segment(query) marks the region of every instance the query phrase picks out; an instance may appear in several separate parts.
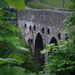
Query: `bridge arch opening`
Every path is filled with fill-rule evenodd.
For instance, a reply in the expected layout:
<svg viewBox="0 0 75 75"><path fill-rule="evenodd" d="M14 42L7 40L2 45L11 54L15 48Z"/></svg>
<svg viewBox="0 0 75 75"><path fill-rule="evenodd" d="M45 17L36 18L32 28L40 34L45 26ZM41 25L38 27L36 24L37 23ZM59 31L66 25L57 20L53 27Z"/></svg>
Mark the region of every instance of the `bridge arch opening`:
<svg viewBox="0 0 75 75"><path fill-rule="evenodd" d="M52 37L50 41L50 44L55 43L53 44L58 45L57 42L57 41L55 37ZM49 56L52 52L52 48L48 54Z"/></svg>
<svg viewBox="0 0 75 75"><path fill-rule="evenodd" d="M52 37L50 43L50 44L53 43L56 45L57 45L57 41L55 37Z"/></svg>
<svg viewBox="0 0 75 75"><path fill-rule="evenodd" d="M35 61L41 64L44 64L44 55L39 53L41 52L39 51L43 50L43 41L42 37L40 33L38 33L36 37L35 44Z"/></svg>

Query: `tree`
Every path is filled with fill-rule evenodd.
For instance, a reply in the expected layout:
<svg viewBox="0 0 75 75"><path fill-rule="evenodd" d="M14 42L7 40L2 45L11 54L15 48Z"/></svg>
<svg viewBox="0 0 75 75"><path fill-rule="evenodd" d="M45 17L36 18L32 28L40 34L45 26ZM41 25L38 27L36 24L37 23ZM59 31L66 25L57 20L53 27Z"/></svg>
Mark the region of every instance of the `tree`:
<svg viewBox="0 0 75 75"><path fill-rule="evenodd" d="M12 6L15 8L18 8L16 9L20 10L22 6L22 9L24 9L24 5L25 5L23 1L24 0L18 0L20 1L14 0L16 1L8 0L0 0L0 75L6 75L4 74L8 75L12 74L13 75L18 75L16 74L20 75L18 74L23 75L24 75L25 69L21 67L16 66L12 66L12 65L16 65L17 64L18 65L24 62L22 61L21 57L17 56L16 54L14 55L12 54L14 49L14 51L23 47L20 46L19 37L15 36L15 34L19 32L19 29L17 28L13 25L12 24L8 19L14 19L15 15L14 13L4 9L6 8L4 7L7 7L11 5ZM17 4L18 2L20 5L20 6ZM19 70L19 72L16 71Z"/></svg>
<svg viewBox="0 0 75 75"><path fill-rule="evenodd" d="M69 6L71 10L75 10L75 0L70 0L70 5Z"/></svg>

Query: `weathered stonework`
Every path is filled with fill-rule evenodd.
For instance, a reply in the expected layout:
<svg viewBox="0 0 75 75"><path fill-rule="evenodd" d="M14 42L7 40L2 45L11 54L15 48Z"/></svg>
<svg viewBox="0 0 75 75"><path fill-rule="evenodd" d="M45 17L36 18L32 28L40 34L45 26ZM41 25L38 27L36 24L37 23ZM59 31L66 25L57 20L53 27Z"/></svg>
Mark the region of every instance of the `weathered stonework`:
<svg viewBox="0 0 75 75"><path fill-rule="evenodd" d="M63 22L64 18L65 20L67 16L71 14L71 12L63 11L49 10L42 10L36 9L38 10L34 9L28 9L24 11L19 11L17 14L18 27L20 28L23 36L26 41L30 46L32 50L33 55L35 55L35 47L36 43L35 45L36 41L37 35L39 32L42 38L43 43L43 47L47 44L49 44L51 40L52 36L53 37L58 41L60 40L58 37L59 32L62 40L63 39L64 40L62 37L64 37L64 35L61 35L62 33L62 28L64 23Z"/></svg>

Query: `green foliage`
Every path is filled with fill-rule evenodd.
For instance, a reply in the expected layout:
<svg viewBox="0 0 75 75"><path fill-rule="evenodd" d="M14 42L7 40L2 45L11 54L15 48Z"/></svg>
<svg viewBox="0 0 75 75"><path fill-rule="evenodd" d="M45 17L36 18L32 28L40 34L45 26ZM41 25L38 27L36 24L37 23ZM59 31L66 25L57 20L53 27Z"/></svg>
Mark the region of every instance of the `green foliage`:
<svg viewBox="0 0 75 75"><path fill-rule="evenodd" d="M8 58L6 59L0 58L0 65L2 65L6 63L11 63L11 62L16 63L20 62L19 61L13 58L12 60L12 58Z"/></svg>
<svg viewBox="0 0 75 75"><path fill-rule="evenodd" d="M21 31L13 25L12 24L9 19L14 19L15 18L15 14L14 13L4 9L4 8L8 6L8 3L12 5L13 5L13 7L18 8L19 8L20 11L21 7L21 6L17 4L20 3L18 4L22 3L23 0L20 0L16 3L17 0L14 1L10 0L5 0L7 1L3 0L0 0L0 75L25 75L25 71L27 73L32 73L28 70L30 69L26 70L24 65L24 68L20 67L17 66L21 66L21 62L22 64L27 61L25 58L30 59L30 57L27 58L27 52L29 52L29 49L25 48L26 46L27 48L27 45L23 43L25 43L24 40L22 44L22 42L19 38L18 36L18 32ZM23 51L23 55L21 54ZM29 63L24 64L26 65L27 64ZM12 1L12 4L11 3Z"/></svg>
<svg viewBox="0 0 75 75"><path fill-rule="evenodd" d="M23 61L20 56L19 56L16 54L11 54L7 57L10 58L14 58L20 62L18 63L23 63Z"/></svg>
<svg viewBox="0 0 75 75"><path fill-rule="evenodd" d="M25 5L24 0L6 0L4 1L8 2L9 6L13 6L15 8L19 10L24 10L25 9Z"/></svg>
<svg viewBox="0 0 75 75"><path fill-rule="evenodd" d="M8 6L8 2L10 6L10 4L14 6L13 7L21 9L22 8L18 8L22 6L18 5L19 4L21 4L18 2L23 0L20 0L16 3L17 0L15 1L10 0L6 0L6 3L4 0L0 0L1 1L0 4L1 8L0 6L0 75L25 75L25 73L27 73L31 74L33 72L38 72L40 70L41 66L40 67L38 63L38 66L37 63L35 63L33 59L28 46L24 41L25 40L19 40L23 38L21 37L19 38L20 35L18 33L21 31L13 25L12 24L10 20L8 19L13 19L15 18L15 14L14 13L4 9L4 8ZM12 1L12 4L11 3Z"/></svg>
<svg viewBox="0 0 75 75"><path fill-rule="evenodd" d="M75 10L75 0L70 0L70 2L69 6L71 10Z"/></svg>
<svg viewBox="0 0 75 75"><path fill-rule="evenodd" d="M33 1L34 0L25 0L25 4L26 3Z"/></svg>
<svg viewBox="0 0 75 75"><path fill-rule="evenodd" d="M65 21L64 19L65 24L64 25L63 32L64 34L68 33L67 38L68 36L68 41L61 41L63 40L59 41L58 46L56 46L52 44L48 45L50 44L46 45L46 48L42 51L40 52L42 53L51 52L48 59L48 62L45 66L44 71L47 73L55 73L57 75L74 75L75 73L75 11L73 14L69 16ZM74 10L75 6L72 6ZM72 0L70 1L75 1L73 0Z"/></svg>
<svg viewBox="0 0 75 75"><path fill-rule="evenodd" d="M0 69L0 75L25 75L24 70L25 72L24 68L19 67L15 66L11 68L9 65L5 65L7 66L1 66Z"/></svg>
<svg viewBox="0 0 75 75"><path fill-rule="evenodd" d="M59 47L57 45L56 47L54 43L50 44L48 44L46 45L44 50L40 51L41 54L43 54L47 52L50 52L51 49L55 50L53 49L54 47L55 46L55 48Z"/></svg>
<svg viewBox="0 0 75 75"><path fill-rule="evenodd" d="M42 71L41 65L33 61L35 60L28 58L27 57L27 61L26 59L25 62L21 65L24 67L28 70L29 70L34 73L34 72L38 73L41 69ZM35 67L34 68L34 66L35 66Z"/></svg>
<svg viewBox="0 0 75 75"><path fill-rule="evenodd" d="M7 2L3 1L5 0L0 0L0 9L8 6Z"/></svg>
<svg viewBox="0 0 75 75"><path fill-rule="evenodd" d="M48 69L50 73L56 73L58 75L64 75L62 74L67 75L65 74L69 75L73 73L74 73L75 67L75 52L74 48L75 46L73 42L72 41L64 42L63 40L62 44L59 44L58 47L54 46L51 48L52 53L49 55L48 63L49 64L45 65L45 69L43 70L48 71ZM50 49L49 48L45 49L49 51Z"/></svg>
<svg viewBox="0 0 75 75"><path fill-rule="evenodd" d="M28 2L27 5L28 6L32 8L39 9L49 9L49 8L42 4L37 3L33 2Z"/></svg>
<svg viewBox="0 0 75 75"><path fill-rule="evenodd" d="M1 9L0 11L2 14L0 17L0 46L2 47L1 50L3 49L3 51L5 47L5 49L12 48L10 49L15 48L17 48L17 45L19 45L19 41L18 43L19 38L15 36L15 33L19 32L19 28L18 30L15 26L11 25L10 26L10 22L4 19L7 19L14 18L15 15L13 15L15 14L6 10Z"/></svg>
<svg viewBox="0 0 75 75"><path fill-rule="evenodd" d="M50 6L50 7L61 8L62 8L62 2L63 0L36 0L42 3ZM64 0L64 1L65 5L64 3L65 8L69 8L67 6L69 5L70 1L71 0Z"/></svg>

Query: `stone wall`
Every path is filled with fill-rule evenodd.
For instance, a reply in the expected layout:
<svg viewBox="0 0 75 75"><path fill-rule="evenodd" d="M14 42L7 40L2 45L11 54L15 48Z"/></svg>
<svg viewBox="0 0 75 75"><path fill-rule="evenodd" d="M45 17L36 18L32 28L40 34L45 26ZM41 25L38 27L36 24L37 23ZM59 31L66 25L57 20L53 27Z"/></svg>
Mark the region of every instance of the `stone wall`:
<svg viewBox="0 0 75 75"><path fill-rule="evenodd" d="M26 41L30 46L32 50L33 55L35 52L35 44L36 40L35 42L37 34L40 33L41 36L43 41L43 46L45 46L45 45L50 43L52 37L56 37L54 38L58 41L62 39L63 39L64 35L62 35L62 29L64 22L63 24L63 20L67 18L67 16L71 14L71 12L65 11L50 10L43 10L39 9L41 10L37 9L38 10L34 9L27 9L23 11L18 11L17 16L17 20L18 26L21 30L23 36Z"/></svg>

